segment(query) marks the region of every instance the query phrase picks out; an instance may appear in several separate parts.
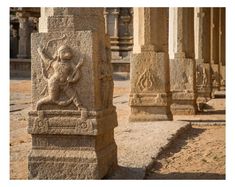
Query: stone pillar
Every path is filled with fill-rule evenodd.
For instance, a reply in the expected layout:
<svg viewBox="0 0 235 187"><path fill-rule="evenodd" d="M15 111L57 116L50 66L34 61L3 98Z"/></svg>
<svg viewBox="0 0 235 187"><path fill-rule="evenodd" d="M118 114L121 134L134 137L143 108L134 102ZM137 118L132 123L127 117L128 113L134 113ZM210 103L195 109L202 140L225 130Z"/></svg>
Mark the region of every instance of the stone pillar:
<svg viewBox="0 0 235 187"><path fill-rule="evenodd" d="M174 8L175 10L173 16L169 22L174 24L174 28L171 33L174 37L174 58L170 62L170 84L172 95L173 104L171 106L171 110L173 114L178 115L190 115L195 114L197 110L196 103L196 80L195 71L194 38L194 8Z"/></svg>
<svg viewBox="0 0 235 187"><path fill-rule="evenodd" d="M114 19L113 31L112 42L113 46L112 44L112 59L117 60L117 59L121 59L120 53L119 49L120 51L119 43L118 39L119 39L118 27L119 23L119 11L121 11L117 8L114 8L111 14L113 15Z"/></svg>
<svg viewBox="0 0 235 187"><path fill-rule="evenodd" d="M114 139L114 129L117 125L117 119L116 110L112 103L113 93L113 87L112 70L110 60L110 46L108 38L105 35L105 30L103 12L103 8L41 8L41 13L39 33L32 33L32 109L29 113L28 133L32 135L32 148L28 158L29 179L99 179L109 174L117 165L117 148Z"/></svg>
<svg viewBox="0 0 235 187"><path fill-rule="evenodd" d="M10 58L16 58L18 53L18 33L17 29L14 28L12 24L10 27Z"/></svg>
<svg viewBox="0 0 235 187"><path fill-rule="evenodd" d="M225 90L226 71L225 70L225 8L220 8L219 11L219 58L220 74L221 79L220 82L220 90Z"/></svg>
<svg viewBox="0 0 235 187"><path fill-rule="evenodd" d="M168 8L134 8L134 48L130 63L131 67L130 78L131 86L131 90L129 98L129 104L131 108L131 113L129 117L129 121L144 121L167 120L171 120L172 116L170 110L171 97L169 87L169 76L168 33Z"/></svg>
<svg viewBox="0 0 235 187"><path fill-rule="evenodd" d="M107 19L108 15L108 12L106 8L104 8L104 12L105 26L105 34L108 34L108 17Z"/></svg>
<svg viewBox="0 0 235 187"><path fill-rule="evenodd" d="M211 47L210 54L212 73L212 97L214 97L214 92L220 90L220 82L221 78L220 75L219 56L219 8L211 8Z"/></svg>
<svg viewBox="0 0 235 187"><path fill-rule="evenodd" d="M114 37L118 37L118 25L119 11L116 9L113 10L115 11L111 13L114 15Z"/></svg>
<svg viewBox="0 0 235 187"><path fill-rule="evenodd" d="M211 96L211 79L210 52L210 8L195 8L195 15L194 13L195 19L195 48L196 70L196 84L198 99L197 97L197 102L205 102L209 100Z"/></svg>
<svg viewBox="0 0 235 187"><path fill-rule="evenodd" d="M29 22L28 17L29 19L29 14L28 14L24 12L17 12L16 14L19 20L19 40L18 53L17 57L20 58L30 58L30 34Z"/></svg>

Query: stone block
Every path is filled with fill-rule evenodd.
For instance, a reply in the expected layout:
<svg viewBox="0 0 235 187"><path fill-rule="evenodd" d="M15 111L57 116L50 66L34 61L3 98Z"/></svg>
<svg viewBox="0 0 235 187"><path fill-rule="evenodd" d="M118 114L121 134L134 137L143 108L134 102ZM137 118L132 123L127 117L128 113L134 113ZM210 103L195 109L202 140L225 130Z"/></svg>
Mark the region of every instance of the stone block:
<svg viewBox="0 0 235 187"><path fill-rule="evenodd" d="M172 59L170 62L170 87L172 94L172 101L171 110L174 116L175 115L192 115L196 113L197 109L196 104L196 100L197 96L195 88L195 62L193 59L181 58L175 58L177 59Z"/></svg>
<svg viewBox="0 0 235 187"><path fill-rule="evenodd" d="M203 60L198 59L196 62L196 84L197 94L199 99L202 100L208 101L210 99L211 95L211 68L209 63L204 63Z"/></svg>
<svg viewBox="0 0 235 187"><path fill-rule="evenodd" d="M211 76L212 84L212 99L214 96L215 91L219 91L220 89L221 77L219 68L219 64L211 64L211 69L212 75L211 73L212 78Z"/></svg>
<svg viewBox="0 0 235 187"><path fill-rule="evenodd" d="M171 96L169 92L169 79L168 54L164 53L145 50L138 54L133 54L131 60L131 91L129 99L129 104L131 108L131 114L129 118L130 121L143 121L166 120L171 120L172 116L169 108L171 100Z"/></svg>

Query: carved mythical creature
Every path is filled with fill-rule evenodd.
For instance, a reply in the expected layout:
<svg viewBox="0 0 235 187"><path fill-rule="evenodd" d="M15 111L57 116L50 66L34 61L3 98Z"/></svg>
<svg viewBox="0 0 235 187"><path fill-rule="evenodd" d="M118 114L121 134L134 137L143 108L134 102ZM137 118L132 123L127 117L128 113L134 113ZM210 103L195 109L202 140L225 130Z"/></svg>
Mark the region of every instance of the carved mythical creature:
<svg viewBox="0 0 235 187"><path fill-rule="evenodd" d="M36 110L40 110L41 106L44 104L56 104L62 106L66 106L73 102L73 103L80 111L81 105L78 99L76 90L73 86L73 83L75 83L79 80L80 76L79 70L83 63L83 56L80 57L80 60L76 66L72 62L73 54L71 48L65 45L61 45L57 50L55 58L48 57L45 51L45 48L42 49L41 47L38 48L38 52L42 60L41 66L42 70L43 78L47 81L47 85L44 89L41 94L45 93L47 90L48 95L40 99L36 104ZM68 99L67 100L63 99L61 101L61 95L62 91ZM49 73L49 70L52 70L52 74Z"/></svg>

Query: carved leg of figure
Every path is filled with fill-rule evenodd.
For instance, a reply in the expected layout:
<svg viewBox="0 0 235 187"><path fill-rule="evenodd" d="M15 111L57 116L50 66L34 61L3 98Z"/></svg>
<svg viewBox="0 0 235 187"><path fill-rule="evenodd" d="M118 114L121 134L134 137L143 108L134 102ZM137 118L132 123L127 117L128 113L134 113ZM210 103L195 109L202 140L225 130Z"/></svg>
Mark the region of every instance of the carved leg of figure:
<svg viewBox="0 0 235 187"><path fill-rule="evenodd" d="M52 98L50 96L46 96L48 97L45 97L39 100L36 105L36 110L40 110L42 104L44 104L53 103Z"/></svg>
<svg viewBox="0 0 235 187"><path fill-rule="evenodd" d="M72 100L74 104L78 109L79 111L81 108L81 103L79 102L76 90L72 88L67 86L67 87L64 88L64 91L66 95L68 98L72 98Z"/></svg>

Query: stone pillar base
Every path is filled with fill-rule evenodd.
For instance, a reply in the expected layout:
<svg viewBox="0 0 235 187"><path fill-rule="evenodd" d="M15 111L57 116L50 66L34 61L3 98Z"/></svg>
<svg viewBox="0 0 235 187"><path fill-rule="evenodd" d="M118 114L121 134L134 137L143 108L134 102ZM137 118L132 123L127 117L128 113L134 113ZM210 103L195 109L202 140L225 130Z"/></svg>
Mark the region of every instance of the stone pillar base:
<svg viewBox="0 0 235 187"><path fill-rule="evenodd" d="M28 157L29 179L100 179L109 174L117 165L117 147L113 137L114 137L114 128L117 124L115 108L111 108L106 110L97 112L93 111L88 112L87 116L82 116L80 111L64 110L53 110L31 111L29 114L29 120L28 131L32 136L32 149Z"/></svg>
<svg viewBox="0 0 235 187"><path fill-rule="evenodd" d="M136 93L134 94L130 94L129 99L129 104L131 107L131 113L129 117L129 121L131 122L144 121L166 121L171 120L173 119L169 106L170 106L171 96L169 93Z"/></svg>
<svg viewBox="0 0 235 187"><path fill-rule="evenodd" d="M213 61L211 66L212 72L212 90L211 97L214 98L214 94L215 92L220 90L220 83L221 77L219 71L219 65L217 64L213 64Z"/></svg>
<svg viewBox="0 0 235 187"><path fill-rule="evenodd" d="M196 87L195 82L195 61L192 59L182 58L178 58L180 59L175 59L171 60L170 65L170 80L172 95L172 100L171 111L173 115L192 115L196 114L197 110L196 101L197 96L195 91Z"/></svg>
<svg viewBox="0 0 235 187"><path fill-rule="evenodd" d="M131 122L146 121L165 121L172 120L172 115L169 109L169 107L132 107L131 109L131 113L129 117L129 121Z"/></svg>
<svg viewBox="0 0 235 187"><path fill-rule="evenodd" d="M196 98L195 94L193 93L187 93L180 92L176 93L172 93L173 104L171 106L171 111L173 115L195 115L197 111L196 102L195 98Z"/></svg>
<svg viewBox="0 0 235 187"><path fill-rule="evenodd" d="M116 144L113 143L106 148L102 150L98 151L92 150L83 150L69 149L65 148L64 150L36 149L32 150L29 155L28 158L29 179L98 179L102 178L110 173L117 165L117 157L116 159L117 151ZM72 137L79 142L84 138L81 136ZM70 138L66 139L62 138L68 143ZM90 141L91 142L93 141L94 137Z"/></svg>
<svg viewBox="0 0 235 187"><path fill-rule="evenodd" d="M197 113L197 109L194 104L190 104L190 102L186 103L183 103L185 104L179 103L175 103L171 105L171 111L173 115L195 115Z"/></svg>
<svg viewBox="0 0 235 187"><path fill-rule="evenodd" d="M172 120L172 115L170 111L171 97L169 90L169 75L168 54L163 52L157 52L153 51L153 46L146 46L141 47L142 53L133 54L131 60L131 92L129 96L129 105L131 108L131 113L128 121L155 121Z"/></svg>
<svg viewBox="0 0 235 187"><path fill-rule="evenodd" d="M211 72L211 68L209 63L205 63L203 59L197 59L196 62L196 79L197 97L197 103L204 103L208 101L211 97L211 76L210 78Z"/></svg>

